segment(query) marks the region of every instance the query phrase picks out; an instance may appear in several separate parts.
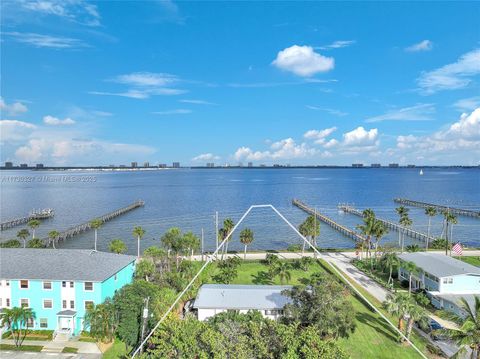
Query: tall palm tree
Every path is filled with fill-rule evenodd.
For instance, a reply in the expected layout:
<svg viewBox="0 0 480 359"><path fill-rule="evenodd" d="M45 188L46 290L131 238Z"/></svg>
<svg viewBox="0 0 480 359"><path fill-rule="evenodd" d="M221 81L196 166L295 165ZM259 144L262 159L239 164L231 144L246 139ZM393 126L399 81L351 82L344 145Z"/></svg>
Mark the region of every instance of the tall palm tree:
<svg viewBox="0 0 480 359"><path fill-rule="evenodd" d="M118 239L114 239L110 242L109 246L109 250L114 253L119 254L126 252L127 248L125 243L122 240Z"/></svg>
<svg viewBox="0 0 480 359"><path fill-rule="evenodd" d="M35 229L39 227L41 223L40 221L36 219L31 219L27 224L27 225L32 231L32 239L36 238L35 237Z"/></svg>
<svg viewBox="0 0 480 359"><path fill-rule="evenodd" d="M278 262L274 270L275 275L279 276L280 282L283 286L284 282L288 283L289 282L291 278L291 274L289 270L290 269L290 265L288 263L284 262Z"/></svg>
<svg viewBox="0 0 480 359"><path fill-rule="evenodd" d="M252 230L248 228L244 228L240 233L240 241L244 246L244 261L246 258L247 246L252 243L254 239L254 235Z"/></svg>
<svg viewBox="0 0 480 359"><path fill-rule="evenodd" d="M429 243L428 240L429 236L430 238L431 224L431 218L437 215L437 211L435 207L429 206L425 208L425 213L428 217L428 221L427 234L426 243L425 247L427 252L428 250Z"/></svg>
<svg viewBox="0 0 480 359"><path fill-rule="evenodd" d="M414 262L409 261L407 262L402 262L402 264L401 265L404 270L408 271L409 275L409 295L411 294L412 280L412 278L414 274L418 274L419 270L419 269L415 264Z"/></svg>
<svg viewBox="0 0 480 359"><path fill-rule="evenodd" d="M408 211L410 210L403 206L400 206L395 209L399 217L399 223L404 216L408 215ZM399 248L401 245L401 236L402 232L400 231L398 231L398 242Z"/></svg>
<svg viewBox="0 0 480 359"><path fill-rule="evenodd" d="M406 293L400 293L396 294L388 294L386 300L383 305L387 312L394 316L398 317L398 323L397 328L403 332L404 328L404 321L407 314L410 306L413 299Z"/></svg>
<svg viewBox="0 0 480 359"><path fill-rule="evenodd" d="M97 232L103 223L102 220L98 219L92 219L94 220L90 221L90 226L93 230L94 228L94 250L97 251Z"/></svg>
<svg viewBox="0 0 480 359"><path fill-rule="evenodd" d="M188 232L183 235L182 241L184 248L181 249L188 251L190 256L190 260L192 260L194 252L194 251L199 249L200 245L200 241L198 237L192 232Z"/></svg>
<svg viewBox="0 0 480 359"><path fill-rule="evenodd" d="M449 318L459 324L458 329L447 329L443 331L446 334L460 346L462 351L469 347L472 351L471 354L471 358L480 359L480 297L474 296L474 302L471 306L464 297L460 299L460 307L466 315L464 316L460 316L454 313L448 313Z"/></svg>
<svg viewBox="0 0 480 359"><path fill-rule="evenodd" d="M374 224L373 232L373 236L375 239L375 246L374 244L375 250L375 259L377 262L378 247L379 243L384 236L388 233L388 229L385 225L384 223L379 220L376 220Z"/></svg>
<svg viewBox="0 0 480 359"><path fill-rule="evenodd" d="M415 322L419 323L421 328L427 326L429 321L429 317L426 310L420 306L413 300L408 306L407 311L407 315L408 319L407 322L406 335L407 339L409 339Z"/></svg>
<svg viewBox="0 0 480 359"><path fill-rule="evenodd" d="M50 239L52 241L52 245L54 249L56 249L55 244L55 243L58 239L60 235L59 231L53 230L48 233L49 240Z"/></svg>
<svg viewBox="0 0 480 359"><path fill-rule="evenodd" d="M21 239L22 239L23 243L23 248L26 248L26 239L30 234L30 232L26 229L21 229L21 230L17 232L17 237Z"/></svg>
<svg viewBox="0 0 480 359"><path fill-rule="evenodd" d="M357 229L359 229L364 236L365 237L365 241L367 245L366 254L368 259L368 254L370 250L371 240L372 236L376 233L374 232L375 228L376 220L374 212L370 209L367 209L363 211L363 224L359 225L357 225ZM362 243L362 254L363 252L363 241Z"/></svg>
<svg viewBox="0 0 480 359"><path fill-rule="evenodd" d="M457 217L452 213L448 210L447 210L443 212L444 218L445 235L446 243L445 250L445 254L448 255L448 250L450 246L450 243L452 243L452 239L453 225L458 223Z"/></svg>
<svg viewBox="0 0 480 359"><path fill-rule="evenodd" d="M392 276L394 267L399 265L400 261L397 255L393 252L388 252L390 253L386 253L382 256L381 261L382 265L389 270L389 278L387 284L388 285L392 284L393 286L393 278Z"/></svg>
<svg viewBox="0 0 480 359"><path fill-rule="evenodd" d="M412 221L409 217L408 214L405 214L400 220L399 222L402 227L402 232L401 247L401 251L403 254L404 248L405 236L406 228L410 227L412 225Z"/></svg>
<svg viewBox="0 0 480 359"><path fill-rule="evenodd" d="M138 226L135 226L132 233L135 238L136 236L137 240L137 258L140 258L140 241L143 237L145 235L145 231L142 227Z"/></svg>
<svg viewBox="0 0 480 359"><path fill-rule="evenodd" d="M14 341L16 347L20 347L22 344L26 336L29 329L29 322L35 318L35 314L31 308L19 307L14 307L10 309L4 308L0 313L0 323L2 327L6 326L11 330Z"/></svg>
<svg viewBox="0 0 480 359"><path fill-rule="evenodd" d="M226 218L223 223L222 241L226 239L228 236L228 239L223 248L224 250L222 254L222 260L223 258L223 254L228 254L228 244L231 239L231 235L229 238L229 236L235 225L232 219L230 218Z"/></svg>

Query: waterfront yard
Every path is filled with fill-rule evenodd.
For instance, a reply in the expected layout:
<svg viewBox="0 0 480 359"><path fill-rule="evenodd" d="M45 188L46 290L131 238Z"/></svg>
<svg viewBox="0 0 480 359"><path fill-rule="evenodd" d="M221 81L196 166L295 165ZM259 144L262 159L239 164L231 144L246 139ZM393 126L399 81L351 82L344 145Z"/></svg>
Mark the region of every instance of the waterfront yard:
<svg viewBox="0 0 480 359"><path fill-rule="evenodd" d="M466 257L460 256L462 257L455 257L455 258L463 261L470 264L475 266L480 267L480 257L478 256L470 256Z"/></svg>

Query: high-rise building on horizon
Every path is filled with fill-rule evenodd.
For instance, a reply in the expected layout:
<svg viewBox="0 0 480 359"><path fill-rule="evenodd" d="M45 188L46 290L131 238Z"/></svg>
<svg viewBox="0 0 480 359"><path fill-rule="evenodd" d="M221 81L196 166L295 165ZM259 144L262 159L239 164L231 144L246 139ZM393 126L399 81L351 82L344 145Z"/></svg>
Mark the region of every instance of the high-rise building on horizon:
<svg viewBox="0 0 480 359"><path fill-rule="evenodd" d="M173 162L172 165L173 168L180 168L180 162Z"/></svg>
<svg viewBox="0 0 480 359"><path fill-rule="evenodd" d="M13 163L11 162L5 162L5 168L13 168Z"/></svg>
<svg viewBox="0 0 480 359"><path fill-rule="evenodd" d="M138 167L138 163L136 162L131 162L131 167L134 168Z"/></svg>
<svg viewBox="0 0 480 359"><path fill-rule="evenodd" d="M373 168L380 168L381 166L381 164L379 163L372 163L371 166Z"/></svg>

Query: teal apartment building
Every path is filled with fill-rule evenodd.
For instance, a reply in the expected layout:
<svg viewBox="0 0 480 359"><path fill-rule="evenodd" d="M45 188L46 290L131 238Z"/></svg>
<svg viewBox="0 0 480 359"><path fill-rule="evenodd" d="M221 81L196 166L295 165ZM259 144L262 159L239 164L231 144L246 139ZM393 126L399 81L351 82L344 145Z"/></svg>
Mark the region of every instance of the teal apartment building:
<svg viewBox="0 0 480 359"><path fill-rule="evenodd" d="M25 307L31 308L35 314L35 318L29 326L33 329L49 329L69 336L78 335L84 328L84 317L88 307L104 302L106 298L113 297L116 291L133 280L136 257L89 250L60 249L1 248L0 253L0 308Z"/></svg>

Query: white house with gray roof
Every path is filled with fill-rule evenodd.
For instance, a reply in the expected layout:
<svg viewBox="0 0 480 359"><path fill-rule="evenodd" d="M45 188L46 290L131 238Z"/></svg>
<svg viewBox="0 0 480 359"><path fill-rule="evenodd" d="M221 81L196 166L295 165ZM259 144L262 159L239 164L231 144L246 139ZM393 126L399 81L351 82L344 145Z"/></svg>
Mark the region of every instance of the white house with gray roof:
<svg viewBox="0 0 480 359"><path fill-rule="evenodd" d="M53 330L68 336L75 335L84 329L84 316L88 307L102 303L105 299L114 295L116 291L133 280L136 257L89 250L61 249L0 248L0 308L29 307L34 311L36 319L28 325L33 329L40 329Z"/></svg>
<svg viewBox="0 0 480 359"><path fill-rule="evenodd" d="M283 314L283 307L290 302L289 298L282 294L282 291L293 288L291 286L269 285L236 285L214 284L206 284L202 285L192 307L197 310L197 318L202 321L222 312L232 311L240 313L246 313L250 310L255 310L260 312L265 318L276 319Z"/></svg>
<svg viewBox="0 0 480 359"><path fill-rule="evenodd" d="M460 298L464 297L467 301L474 302L474 296L480 296L480 268L446 255L426 252L414 252L399 255L401 262L413 262L419 270L418 273L412 273L412 290L418 290L425 289L430 297L432 302L435 307L452 311L458 314L463 314L459 306ZM400 280L409 280L409 272L400 264L398 274Z"/></svg>

